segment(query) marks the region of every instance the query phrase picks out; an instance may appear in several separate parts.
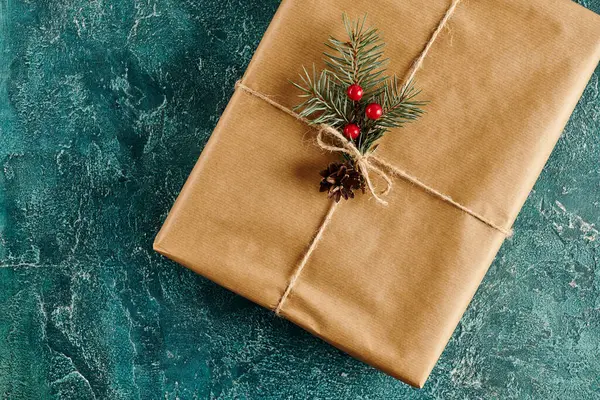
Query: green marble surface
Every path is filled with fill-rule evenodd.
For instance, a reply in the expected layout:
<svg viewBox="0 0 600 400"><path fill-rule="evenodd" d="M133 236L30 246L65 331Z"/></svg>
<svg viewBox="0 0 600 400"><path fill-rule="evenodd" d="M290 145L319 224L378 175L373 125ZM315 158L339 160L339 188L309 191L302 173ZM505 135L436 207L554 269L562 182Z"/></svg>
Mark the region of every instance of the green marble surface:
<svg viewBox="0 0 600 400"><path fill-rule="evenodd" d="M505 244L425 388L417 391L339 352L287 322L154 253L150 244L220 115L279 3L275 0L0 0L0 399L342 399L600 399L600 232L600 110L598 74L594 75L574 115L516 224L516 235ZM600 0L587 0L580 3L599 13Z"/></svg>

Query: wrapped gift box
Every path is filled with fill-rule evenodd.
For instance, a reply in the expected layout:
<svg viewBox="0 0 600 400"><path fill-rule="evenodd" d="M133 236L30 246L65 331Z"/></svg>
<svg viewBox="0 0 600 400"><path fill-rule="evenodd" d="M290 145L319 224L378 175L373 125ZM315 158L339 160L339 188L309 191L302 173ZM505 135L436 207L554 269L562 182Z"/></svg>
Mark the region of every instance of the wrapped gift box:
<svg viewBox="0 0 600 400"><path fill-rule="evenodd" d="M341 204L281 309L281 315L350 354L414 386L422 387L506 237L502 230L509 230L541 171L600 58L600 17L568 0L466 0L460 3L428 54L415 79L424 99L431 101L422 120L386 134L376 154L503 229L497 229L406 180L397 178L386 208L365 195ZM155 250L225 287L265 307L275 309L331 203L318 191L319 171L338 156L322 152L313 142L315 132L309 126L245 91L237 90L155 241ZM368 12L369 23L381 29L391 63L388 70L403 76L451 4L449 0L312 1L283 0L243 79L243 84L290 109L300 101L290 83L302 70L302 66L322 63L323 44L329 36L346 37L341 18L343 12L356 19Z"/></svg>

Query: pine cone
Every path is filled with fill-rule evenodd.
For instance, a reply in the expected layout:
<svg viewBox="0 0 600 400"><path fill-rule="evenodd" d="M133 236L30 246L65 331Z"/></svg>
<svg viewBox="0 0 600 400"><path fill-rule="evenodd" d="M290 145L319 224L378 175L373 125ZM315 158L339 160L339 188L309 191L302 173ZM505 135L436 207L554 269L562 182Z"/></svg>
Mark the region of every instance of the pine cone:
<svg viewBox="0 0 600 400"><path fill-rule="evenodd" d="M320 184L320 192L328 192L328 197L335 199L336 203L340 201L342 197L346 200L350 198L354 198L354 191L360 189L364 192L364 184L362 175L360 173L350 161L345 163L331 163L328 168L320 173L323 178Z"/></svg>

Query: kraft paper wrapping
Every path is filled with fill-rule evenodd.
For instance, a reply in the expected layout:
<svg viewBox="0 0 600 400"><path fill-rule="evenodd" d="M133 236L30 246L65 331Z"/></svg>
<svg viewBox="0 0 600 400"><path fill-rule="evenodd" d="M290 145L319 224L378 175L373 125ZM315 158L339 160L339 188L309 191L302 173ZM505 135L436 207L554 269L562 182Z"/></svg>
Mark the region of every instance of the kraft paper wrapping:
<svg viewBox="0 0 600 400"><path fill-rule="evenodd" d="M423 119L385 135L377 154L499 225L510 228L548 158L600 57L600 17L568 0L465 0L459 5L448 26L434 44L415 80L424 98L430 101ZM380 206L367 195L342 203L282 309L283 316L348 353L413 386L422 387L506 236L444 201L401 179L396 179L388 207ZM319 171L338 156L324 153L313 144L315 131L256 97L237 90L155 241L155 250L227 288L269 309L275 309L294 271L330 205L325 194L318 192ZM321 64L323 44L329 36L345 37L341 16L344 11L353 19L368 13L370 23L382 30L391 72L404 75L449 6L450 0L311 1L283 0L244 77L242 82L290 109L300 101L288 80L298 78L302 65Z"/></svg>

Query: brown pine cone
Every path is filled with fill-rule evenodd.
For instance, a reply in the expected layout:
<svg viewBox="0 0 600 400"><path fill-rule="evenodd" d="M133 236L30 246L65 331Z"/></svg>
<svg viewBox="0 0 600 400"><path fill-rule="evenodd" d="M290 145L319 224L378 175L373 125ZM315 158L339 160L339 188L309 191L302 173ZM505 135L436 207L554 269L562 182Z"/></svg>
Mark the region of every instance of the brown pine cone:
<svg viewBox="0 0 600 400"><path fill-rule="evenodd" d="M361 189L364 193L364 183L363 178L359 171L355 168L354 164L350 162L344 163L331 163L326 170L321 171L320 173L323 178L320 184L320 192L328 192L328 197L333 199L337 202L341 201L342 196L346 200L355 196L354 191Z"/></svg>

